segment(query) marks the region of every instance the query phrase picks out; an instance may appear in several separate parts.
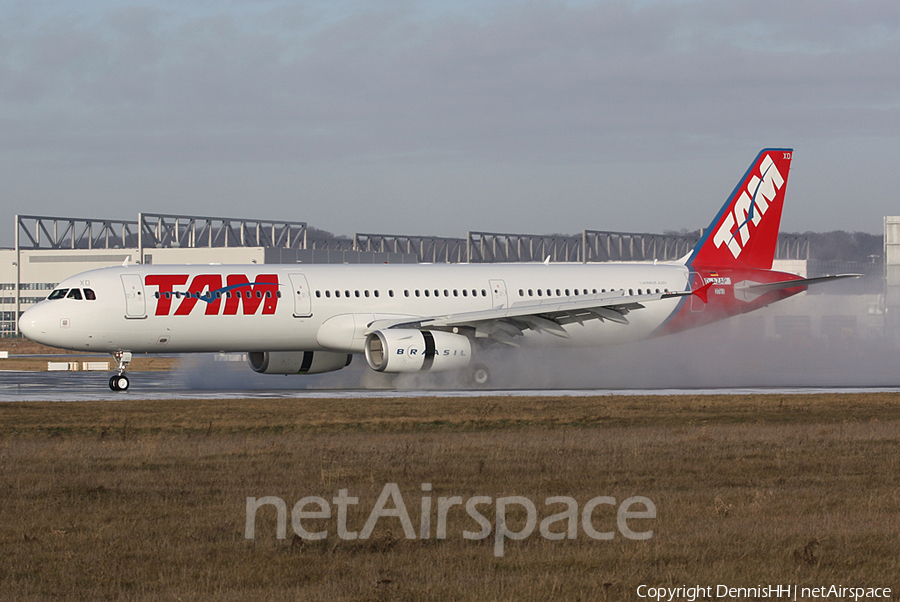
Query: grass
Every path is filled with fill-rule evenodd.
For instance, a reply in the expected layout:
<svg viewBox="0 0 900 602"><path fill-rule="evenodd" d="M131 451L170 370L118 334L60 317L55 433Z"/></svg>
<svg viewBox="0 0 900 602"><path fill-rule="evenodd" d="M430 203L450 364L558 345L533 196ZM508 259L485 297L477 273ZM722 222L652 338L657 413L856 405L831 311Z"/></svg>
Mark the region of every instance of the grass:
<svg viewBox="0 0 900 602"><path fill-rule="evenodd" d="M0 599L259 600L407 600L636 599L636 586L797 584L893 587L900 587L900 466L900 398L892 394L845 395L618 397L571 398L275 399L0 404L0 551ZM560 509L543 507L546 496L572 496L581 505L595 496L646 496L655 502L658 517L628 523L655 532L649 541L589 539L581 531L575 540L548 541L535 534L522 541L506 541L504 557L493 555L493 540L468 541L459 534L479 528L464 511L450 510L447 539L406 540L398 519L381 518L370 540L343 541L335 536L334 520L310 519L303 524L330 531L324 542L293 538L289 519L287 539L276 539L274 508L260 509L255 540L244 539L246 497L280 496L290 507L304 495L331 499L343 488L361 501L349 510L348 525L359 531L385 483L398 483L414 525L419 526L420 498L448 496L525 496L535 502L541 519ZM595 526L615 526L614 509L606 505L594 514ZM520 512L509 519L513 529L523 525ZM422 494L421 483L432 483L431 494Z"/></svg>

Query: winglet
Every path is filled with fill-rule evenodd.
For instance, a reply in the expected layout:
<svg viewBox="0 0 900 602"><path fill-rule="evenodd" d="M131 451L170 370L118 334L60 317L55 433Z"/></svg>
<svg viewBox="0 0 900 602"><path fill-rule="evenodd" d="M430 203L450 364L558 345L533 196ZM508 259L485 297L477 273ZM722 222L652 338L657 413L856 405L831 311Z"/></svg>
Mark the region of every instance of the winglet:
<svg viewBox="0 0 900 602"><path fill-rule="evenodd" d="M696 295L704 304L708 302L708 292L709 288L713 285L713 282L709 282L701 287L695 290L691 291L691 294Z"/></svg>

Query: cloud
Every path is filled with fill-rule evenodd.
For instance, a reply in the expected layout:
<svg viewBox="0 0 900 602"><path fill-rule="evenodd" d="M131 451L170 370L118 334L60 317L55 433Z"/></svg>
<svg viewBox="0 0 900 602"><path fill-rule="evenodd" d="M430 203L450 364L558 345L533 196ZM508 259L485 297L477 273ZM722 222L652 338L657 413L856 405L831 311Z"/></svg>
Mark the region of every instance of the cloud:
<svg viewBox="0 0 900 602"><path fill-rule="evenodd" d="M218 14L179 14L172 8L124 7L102 13L100 19L42 17L22 33L6 31L2 103L16 137L4 136L5 151L19 150L31 133L45 132L31 144L52 145L58 153L79 160L122 160L121 144L133 147L132 160L252 159L290 156L305 160L399 156L451 158L460 155L523 160L548 156L592 159L611 145L642 148L648 141L671 140L666 146L694 139L719 139L761 129L796 136L897 132L898 17L885 2L857 2L848 20L843 3L697 2L491 5L486 14L438 15L424 20L409 8L372 9L361 3L354 12L330 21L262 2L251 20L226 8Z"/></svg>
<svg viewBox="0 0 900 602"><path fill-rule="evenodd" d="M725 150L749 154L767 145L828 145L837 140L895 139L900 133L900 79L900 13L891 1L821 2L675 0L532 3L344 2L302 3L266 1L220 3L112 0L62 8L55 3L17 3L0 11L0 152L14 177L71 169L106 169L98 178L136 177L130 170L173 170L185 165L212 165L235 173L255 165L315 165L339 173L361 166L387 166L385 178L406 179L405 166L457 166L460 178L520 165L511 182L480 181L482 187L513 185L537 166L558 172L545 188L568 187L569 167L680 160L689 155L715 161ZM663 191L643 190L652 199ZM573 186L594 186L593 179Z"/></svg>

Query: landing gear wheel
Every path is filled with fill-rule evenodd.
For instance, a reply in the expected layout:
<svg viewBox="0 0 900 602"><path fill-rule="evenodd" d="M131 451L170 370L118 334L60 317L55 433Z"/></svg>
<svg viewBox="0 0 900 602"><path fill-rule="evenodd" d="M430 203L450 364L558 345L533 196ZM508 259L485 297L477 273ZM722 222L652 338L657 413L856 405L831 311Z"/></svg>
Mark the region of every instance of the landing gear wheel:
<svg viewBox="0 0 900 602"><path fill-rule="evenodd" d="M109 386L111 390L116 391L125 391L129 389L130 383L129 379L126 375L122 374L116 374L111 377L109 382Z"/></svg>
<svg viewBox="0 0 900 602"><path fill-rule="evenodd" d="M472 383L478 386L486 386L490 381L490 372L486 365L478 364L473 367L471 374L471 379Z"/></svg>
<svg viewBox="0 0 900 602"><path fill-rule="evenodd" d="M125 351L119 351L112 354L117 362L116 374L111 377L109 381L109 386L112 391L127 391L130 385L129 379L125 373L129 364L132 360L132 353Z"/></svg>

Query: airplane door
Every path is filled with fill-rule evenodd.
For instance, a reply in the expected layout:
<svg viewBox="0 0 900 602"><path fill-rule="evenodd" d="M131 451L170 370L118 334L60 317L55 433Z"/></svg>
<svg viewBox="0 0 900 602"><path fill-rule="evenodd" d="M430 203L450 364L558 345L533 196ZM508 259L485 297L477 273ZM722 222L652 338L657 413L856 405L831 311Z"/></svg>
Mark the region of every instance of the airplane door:
<svg viewBox="0 0 900 602"><path fill-rule="evenodd" d="M304 274L294 273L288 275L291 282L294 306L293 317L309 317L312 315L311 308L311 297L308 283Z"/></svg>
<svg viewBox="0 0 900 602"><path fill-rule="evenodd" d="M125 317L131 319L141 319L147 317L146 310L146 304L144 296L144 291L141 276L137 274L125 274L121 276L126 302L126 310Z"/></svg>
<svg viewBox="0 0 900 602"><path fill-rule="evenodd" d="M490 280L489 283L491 288L492 300L492 306L496 308L499 307L506 307L508 302L507 290L504 280Z"/></svg>

